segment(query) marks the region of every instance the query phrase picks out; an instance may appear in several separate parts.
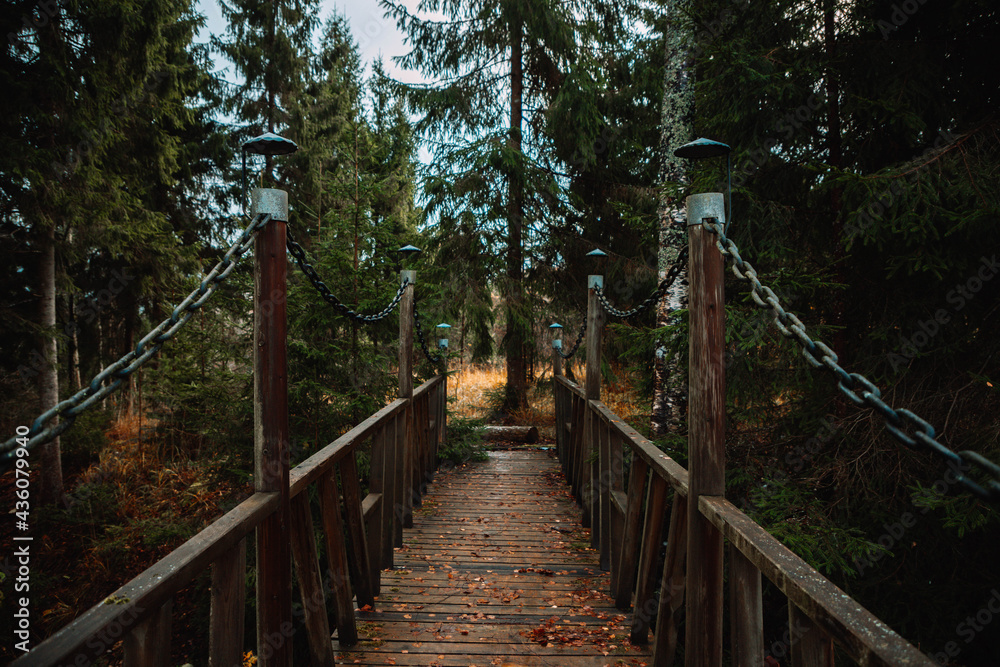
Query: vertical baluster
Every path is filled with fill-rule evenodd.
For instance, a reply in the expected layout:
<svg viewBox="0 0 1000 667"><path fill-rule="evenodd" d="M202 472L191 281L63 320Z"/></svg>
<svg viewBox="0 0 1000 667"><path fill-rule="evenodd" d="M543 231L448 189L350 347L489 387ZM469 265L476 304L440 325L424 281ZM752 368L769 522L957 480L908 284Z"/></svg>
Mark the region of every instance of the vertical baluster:
<svg viewBox="0 0 1000 667"><path fill-rule="evenodd" d="M598 499L600 511L600 566L602 570L607 571L611 569L611 504L612 479L611 458L610 428L604 417L594 410L594 424L596 428L599 459L597 483Z"/></svg>
<svg viewBox="0 0 1000 667"><path fill-rule="evenodd" d="M170 656L172 598L163 604L149 616L137 625L126 635L124 645L124 663L126 667L169 667L171 663Z"/></svg>
<svg viewBox="0 0 1000 667"><path fill-rule="evenodd" d="M353 563L352 571L356 573L356 579L354 587L359 608L367 605L374 607L375 602L371 576L370 559L364 521L360 486L354 452L345 456L339 463L340 474L343 490L347 532L349 546L348 557Z"/></svg>
<svg viewBox="0 0 1000 667"><path fill-rule="evenodd" d="M375 589L374 594L379 596L380 580L379 571L384 568L392 568L393 554L391 544L391 512L386 512L388 498L387 481L386 435L387 427L384 421L373 433L371 441L371 468L369 488L371 494L380 494L381 498L377 509L369 515L368 532L370 554L372 558Z"/></svg>
<svg viewBox="0 0 1000 667"><path fill-rule="evenodd" d="M617 569L613 573L614 588L612 592L618 610L626 611L630 608L633 588L635 583L641 537L642 503L645 497L646 480L649 467L645 459L633 453L629 482L626 513L623 523L623 535L620 560Z"/></svg>
<svg viewBox="0 0 1000 667"><path fill-rule="evenodd" d="M666 667L673 664L678 637L677 626L677 615L684 602L686 584L685 579L685 561L687 553L687 525L688 517L687 498L675 492L675 494L667 540L667 550L661 580L659 607L655 635L655 642L653 664L657 667Z"/></svg>
<svg viewBox="0 0 1000 667"><path fill-rule="evenodd" d="M732 659L734 667L763 667L764 659L761 572L731 543L728 548L729 554L730 630Z"/></svg>
<svg viewBox="0 0 1000 667"><path fill-rule="evenodd" d="M231 667L242 664L242 658L244 631L246 564L246 540L244 539L220 557L212 566L209 663L209 667Z"/></svg>
<svg viewBox="0 0 1000 667"><path fill-rule="evenodd" d="M654 474L651 478L646 504L646 517L643 532L638 579L636 590L631 633L631 642L638 644L648 644L648 631L656 606L654 592L656 577L656 566L662 541L668 485L662 478Z"/></svg>
<svg viewBox="0 0 1000 667"><path fill-rule="evenodd" d="M332 593L334 616L338 631L338 638L341 645L349 646L357 643L358 639L353 599L353 591L350 579L335 476L335 472L332 470L320 478L319 491Z"/></svg>
<svg viewBox="0 0 1000 667"><path fill-rule="evenodd" d="M334 660L325 597L325 591L320 572L311 510L308 491L303 490L291 500L291 549L298 576L299 589L303 606L311 664L324 667L333 666Z"/></svg>
<svg viewBox="0 0 1000 667"><path fill-rule="evenodd" d="M789 632L792 667L833 667L834 663L833 641L828 635L796 606L790 599L788 603L789 615Z"/></svg>

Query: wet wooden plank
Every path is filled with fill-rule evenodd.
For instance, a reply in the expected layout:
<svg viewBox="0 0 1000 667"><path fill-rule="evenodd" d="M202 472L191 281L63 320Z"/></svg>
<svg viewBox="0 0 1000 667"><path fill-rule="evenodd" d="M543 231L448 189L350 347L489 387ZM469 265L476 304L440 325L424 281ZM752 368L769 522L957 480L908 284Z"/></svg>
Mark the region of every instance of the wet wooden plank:
<svg viewBox="0 0 1000 667"><path fill-rule="evenodd" d="M650 648L633 646L628 639L629 617L615 608L610 594L610 573L600 571L598 552L590 547L590 531L580 527L581 513L560 470L555 450L517 449L490 453L490 460L438 472L420 509L414 511L414 528L404 530L403 547L395 549L395 570L382 572L381 590L374 609L357 611L359 641L354 647L335 645L341 664L395 665L636 665L650 662Z"/></svg>

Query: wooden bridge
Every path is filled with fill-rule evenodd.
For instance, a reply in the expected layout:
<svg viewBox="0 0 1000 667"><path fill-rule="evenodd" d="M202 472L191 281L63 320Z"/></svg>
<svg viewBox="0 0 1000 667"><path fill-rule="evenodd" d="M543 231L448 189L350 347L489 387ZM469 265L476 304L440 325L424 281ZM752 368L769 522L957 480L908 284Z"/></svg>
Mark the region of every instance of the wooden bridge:
<svg viewBox="0 0 1000 667"><path fill-rule="evenodd" d="M288 470L284 309L286 212L269 210L274 220L258 234L255 309L255 494L17 661L15 666L87 665L123 640L126 667L168 667L170 658L172 599L200 574L211 569L210 649L195 665L243 666L247 537L255 535L257 664L272 667L343 664L450 665L540 665L671 664L682 652L686 666L721 667L725 634L731 647L725 664L759 666L765 664L762 575L788 598L789 664L805 667L833 666L835 650L861 665L935 665L724 498L722 258L702 224L690 226L690 318L689 471L683 468L615 415L600 400L600 350L604 316L591 283L588 313L586 379L582 387L562 376L559 356L554 354L556 439L553 456L541 449L492 453L489 462L437 470L437 449L446 439L446 377L438 376L413 389L413 275L401 300L399 398L294 468ZM362 498L357 463L362 451L372 460L368 493ZM292 655L293 636L306 632L308 654ZM272 308L262 308L260 294L270 295ZM722 582L728 564L728 605ZM293 580L301 602L293 609Z"/></svg>

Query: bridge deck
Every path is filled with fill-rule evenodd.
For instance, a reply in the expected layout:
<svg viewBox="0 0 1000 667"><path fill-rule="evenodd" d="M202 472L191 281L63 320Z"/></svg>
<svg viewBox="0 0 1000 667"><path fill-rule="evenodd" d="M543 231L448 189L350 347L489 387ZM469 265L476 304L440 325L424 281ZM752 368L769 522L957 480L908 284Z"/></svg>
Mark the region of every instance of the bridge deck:
<svg viewBox="0 0 1000 667"><path fill-rule="evenodd" d="M362 643L348 649L336 646L339 664L390 665L643 665L650 662L650 650L628 644L628 620L608 596L608 574L600 572L597 551L589 549L589 530L580 527L581 516L552 452L526 448L491 452L489 460L439 472L414 517L414 528L404 530L404 547L397 549L395 572L383 572L381 593L374 611L360 611L358 620Z"/></svg>

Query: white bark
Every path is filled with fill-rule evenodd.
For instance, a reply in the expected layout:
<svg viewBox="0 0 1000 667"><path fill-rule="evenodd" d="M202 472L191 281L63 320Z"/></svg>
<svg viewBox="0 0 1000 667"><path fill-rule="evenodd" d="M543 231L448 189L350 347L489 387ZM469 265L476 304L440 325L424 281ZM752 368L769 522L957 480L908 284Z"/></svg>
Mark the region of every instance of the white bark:
<svg viewBox="0 0 1000 667"><path fill-rule="evenodd" d="M686 239L686 232L675 227L675 223L685 221L684 201L679 197L679 189L689 181L682 160L672 155L675 149L693 139L692 120L694 105L692 48L693 38L684 19L690 0L672 0L664 6L668 15L665 62L665 82L661 116L661 190L659 211L660 229L658 264L660 281L664 278L667 270L675 261ZM667 354L663 348L657 350L654 369L655 379L651 426L654 435L684 431L686 397L686 383L680 372L679 358ZM671 311L686 305L686 267L657 308L657 326L662 327L671 323Z"/></svg>
<svg viewBox="0 0 1000 667"><path fill-rule="evenodd" d="M40 374L39 395L40 399L39 412L45 412L57 404L59 399L58 362L56 331L55 233L54 227L42 232L40 247L39 278L40 305L39 310L39 323L42 328L39 344L46 363ZM63 481L61 463L60 439L57 438L39 448L38 456L40 472L39 479L40 484L39 499L42 504L51 504L60 500L63 492ZM58 422L51 420L50 425Z"/></svg>

